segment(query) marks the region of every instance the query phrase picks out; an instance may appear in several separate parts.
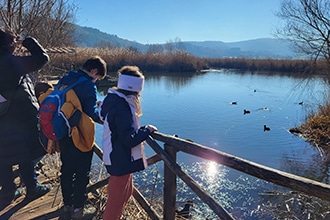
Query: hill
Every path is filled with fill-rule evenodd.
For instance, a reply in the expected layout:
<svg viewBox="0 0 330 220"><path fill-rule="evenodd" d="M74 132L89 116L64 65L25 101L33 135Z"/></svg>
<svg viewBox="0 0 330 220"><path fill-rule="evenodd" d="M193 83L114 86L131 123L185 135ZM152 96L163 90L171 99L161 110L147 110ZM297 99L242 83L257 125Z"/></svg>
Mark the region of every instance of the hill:
<svg viewBox="0 0 330 220"><path fill-rule="evenodd" d="M193 41L179 42L181 51L182 49L195 56L200 57L216 58L233 57L258 58L285 58L290 59L298 56L291 50L290 42L273 38L261 38L257 39L243 41L226 43L221 41L203 41L199 42ZM77 46L84 47L101 47L108 46L115 47L134 48L142 52L146 52L150 46L149 44L143 44L118 37L117 35L106 33L94 28L76 25L76 27L74 35ZM157 44L157 46L165 47L166 43L162 44ZM175 48L177 44L172 42Z"/></svg>
<svg viewBox="0 0 330 220"><path fill-rule="evenodd" d="M143 49L144 51L146 46L142 44L124 39L120 38L116 35L106 33L94 28L88 27L84 27L77 25L75 25L75 31L74 36L77 46L86 47L96 47L100 45L110 43L111 46L116 47L126 47L124 48L132 47L136 48L143 51Z"/></svg>

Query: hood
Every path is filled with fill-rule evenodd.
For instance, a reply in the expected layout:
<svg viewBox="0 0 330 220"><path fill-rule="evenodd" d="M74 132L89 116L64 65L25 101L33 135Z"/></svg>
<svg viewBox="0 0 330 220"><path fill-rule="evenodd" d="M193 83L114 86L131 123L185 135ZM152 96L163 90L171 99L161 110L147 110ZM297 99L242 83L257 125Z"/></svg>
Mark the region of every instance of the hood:
<svg viewBox="0 0 330 220"><path fill-rule="evenodd" d="M101 106L101 110L100 114L102 118L102 120L105 120L106 115L111 111L111 109L115 107L118 103L123 102L124 99L125 101L125 95L111 88L110 88L107 95L103 101Z"/></svg>
<svg viewBox="0 0 330 220"><path fill-rule="evenodd" d="M66 85L68 84L72 84L73 82L77 81L77 79L83 76L84 77L87 79L92 80L92 77L88 76L84 71L79 70L79 71L75 72L77 71L71 71L60 80L59 83L62 83Z"/></svg>

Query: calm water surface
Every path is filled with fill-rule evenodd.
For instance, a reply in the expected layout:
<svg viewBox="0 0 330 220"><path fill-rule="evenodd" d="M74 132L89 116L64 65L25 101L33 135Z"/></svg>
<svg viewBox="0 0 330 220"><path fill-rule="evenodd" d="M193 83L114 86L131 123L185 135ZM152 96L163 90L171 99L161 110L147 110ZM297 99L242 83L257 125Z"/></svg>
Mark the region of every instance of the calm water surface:
<svg viewBox="0 0 330 220"><path fill-rule="evenodd" d="M307 115L311 110L316 110L317 105L322 103L328 93L328 88L321 79L304 80L283 76L266 76L247 73L241 74L228 71L224 72L210 72L206 74L182 77L162 76L147 76L142 97L143 116L141 118L141 125L152 124L158 127L159 131L166 134L176 134L182 138L189 138L195 142L263 165L326 182L329 175L326 165L322 163L322 152L301 139L289 133L288 129L299 125L304 122ZM257 183L245 176L237 172L179 152L177 160L197 177L212 194L219 196L219 200L226 206L245 206L252 203L239 198L251 197L254 201L258 196L255 188L261 188L265 185ZM97 125L97 143L101 146L102 127ZM189 190L182 186L184 200L190 197L196 198L189 194ZM150 167L147 174L139 174L146 176L159 168ZM149 156L154 154L151 148L147 146L146 151ZM263 125L270 127L270 131L264 131ZM244 109L250 110L250 114L243 114ZM228 184L234 189L236 190L228 190ZM102 92L99 99L103 98ZM232 102L238 102L234 106ZM229 179L225 185L225 179Z"/></svg>

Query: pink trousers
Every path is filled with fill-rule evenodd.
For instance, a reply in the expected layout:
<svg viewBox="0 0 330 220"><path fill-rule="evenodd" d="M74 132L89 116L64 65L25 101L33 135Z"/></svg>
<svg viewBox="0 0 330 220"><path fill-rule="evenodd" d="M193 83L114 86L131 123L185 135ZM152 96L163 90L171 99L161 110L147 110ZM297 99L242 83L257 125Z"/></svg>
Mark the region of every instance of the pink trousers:
<svg viewBox="0 0 330 220"><path fill-rule="evenodd" d="M111 175L108 182L108 197L103 215L103 220L120 220L121 218L122 213L133 191L133 175L131 174L126 174L128 175L120 176L115 176Z"/></svg>

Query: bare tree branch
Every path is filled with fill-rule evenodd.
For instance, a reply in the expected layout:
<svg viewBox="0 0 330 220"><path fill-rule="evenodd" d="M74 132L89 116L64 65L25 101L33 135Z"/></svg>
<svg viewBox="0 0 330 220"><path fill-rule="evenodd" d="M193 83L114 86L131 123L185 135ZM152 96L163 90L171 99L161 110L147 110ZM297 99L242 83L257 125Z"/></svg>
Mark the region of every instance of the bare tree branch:
<svg viewBox="0 0 330 220"><path fill-rule="evenodd" d="M276 35L280 38L290 40L294 45L297 52L310 56L313 60L325 59L330 67L330 41L329 37L330 29L330 0L282 0L280 11L276 15L285 21L285 26L277 31Z"/></svg>
<svg viewBox="0 0 330 220"><path fill-rule="evenodd" d="M74 16L77 8L74 4L70 4L68 0L0 0L0 25L5 27L7 29L13 30L16 34L25 36L30 35L36 37L40 42L40 43L46 47L55 47L70 46L74 44L72 36Z"/></svg>

